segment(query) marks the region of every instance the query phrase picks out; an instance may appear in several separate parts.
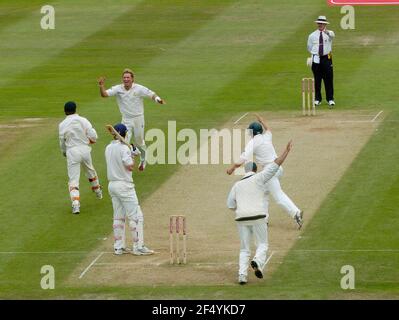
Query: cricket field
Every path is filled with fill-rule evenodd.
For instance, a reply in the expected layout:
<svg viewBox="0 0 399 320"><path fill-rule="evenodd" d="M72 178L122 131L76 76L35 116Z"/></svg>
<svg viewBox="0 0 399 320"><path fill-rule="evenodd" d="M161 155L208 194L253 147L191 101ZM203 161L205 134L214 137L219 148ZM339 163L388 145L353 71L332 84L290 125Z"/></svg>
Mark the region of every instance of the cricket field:
<svg viewBox="0 0 399 320"><path fill-rule="evenodd" d="M343 29L341 7L328 6L326 0L203 0L199 1L161 0L61 0L44 3L54 8L54 29L41 28L43 0L2 0L0 6L0 97L0 299L399 299L399 147L399 112L397 106L399 99L399 6L355 6L355 29ZM115 99L100 99L97 78L105 75L107 87L119 83L123 68L133 68L137 82L151 88L167 101L166 106L145 101L146 130L159 129L168 134L168 122L175 121L177 132L187 127L197 133L202 129L245 129L259 112L271 126L277 153L281 152L289 139L293 139L293 148L284 165L283 189L304 211L304 227L299 231L292 220L271 199L268 260L264 279L259 280L251 273L246 287L237 284L239 239L233 213L225 207L230 186L241 177L226 175L227 164L155 164L133 174L137 192L144 213L146 244L157 252L154 256L113 255L112 204L108 194L104 150L111 139L104 125L120 122L120 116ZM67 186L66 162L58 146L58 123L64 118L63 105L68 100L76 101L79 115L89 118L100 136L91 154L105 192L103 200L96 199L83 175L80 182L81 214L72 216ZM326 15L336 35L333 43L335 108L330 110L325 103L318 107L316 116L302 116L301 78L313 76L306 64L308 35L315 30L314 20L320 15ZM169 215L185 214L188 229L186 265L169 265ZM50 266L54 273L54 289L43 289L44 266ZM164 152L176 152L166 143ZM348 271L354 277L347 281Z"/></svg>

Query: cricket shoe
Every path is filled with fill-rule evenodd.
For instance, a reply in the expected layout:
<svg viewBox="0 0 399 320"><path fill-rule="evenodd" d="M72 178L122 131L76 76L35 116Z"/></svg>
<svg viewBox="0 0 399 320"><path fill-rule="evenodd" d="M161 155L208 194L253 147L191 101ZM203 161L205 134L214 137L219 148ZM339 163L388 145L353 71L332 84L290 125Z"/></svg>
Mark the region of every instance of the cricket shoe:
<svg viewBox="0 0 399 320"><path fill-rule="evenodd" d="M131 253L131 250L127 248L122 248L118 249L114 249L114 254L117 255L127 254Z"/></svg>
<svg viewBox="0 0 399 320"><path fill-rule="evenodd" d="M72 203L72 213L75 214L79 214L80 212L80 205L79 201L75 200Z"/></svg>
<svg viewBox="0 0 399 320"><path fill-rule="evenodd" d="M244 285L247 284L247 276L242 274L240 274L238 278L238 282L240 285Z"/></svg>
<svg viewBox="0 0 399 320"><path fill-rule="evenodd" d="M331 101L328 101L329 108L331 109L335 106L335 102L333 100L329 100Z"/></svg>
<svg viewBox="0 0 399 320"><path fill-rule="evenodd" d="M140 248L133 248L132 254L135 255L139 256L142 255L151 255L155 253L153 252L155 251L151 250L145 246L144 246Z"/></svg>
<svg viewBox="0 0 399 320"><path fill-rule="evenodd" d="M298 225L298 230L300 230L302 228L303 224L303 211L299 211L301 212L296 213L294 217L295 220Z"/></svg>
<svg viewBox="0 0 399 320"><path fill-rule="evenodd" d="M100 188L95 191L95 192L97 199L102 199L103 197L102 189Z"/></svg>
<svg viewBox="0 0 399 320"><path fill-rule="evenodd" d="M255 276L260 279L263 278L263 274L259 267L257 262L254 260L252 260L250 264L255 273Z"/></svg>
<svg viewBox="0 0 399 320"><path fill-rule="evenodd" d="M321 102L317 100L315 100L314 103L315 106L320 106L321 104Z"/></svg>
<svg viewBox="0 0 399 320"><path fill-rule="evenodd" d="M120 249L114 249L114 254L117 255L123 255L124 253L124 252L123 248L118 248Z"/></svg>
<svg viewBox="0 0 399 320"><path fill-rule="evenodd" d="M144 160L145 161L141 161L139 167L139 171L144 171L144 170L146 166L146 161Z"/></svg>

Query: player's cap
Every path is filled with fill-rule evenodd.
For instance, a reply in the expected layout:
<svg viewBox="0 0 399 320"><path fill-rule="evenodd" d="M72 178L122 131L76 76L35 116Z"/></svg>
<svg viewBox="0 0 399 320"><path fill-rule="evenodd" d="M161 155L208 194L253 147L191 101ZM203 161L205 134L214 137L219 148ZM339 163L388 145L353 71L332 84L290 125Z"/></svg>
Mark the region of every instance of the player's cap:
<svg viewBox="0 0 399 320"><path fill-rule="evenodd" d="M75 102L71 101L69 101L65 103L64 108L64 112L67 114L72 114L76 112L76 107L77 107Z"/></svg>
<svg viewBox="0 0 399 320"><path fill-rule="evenodd" d="M126 135L127 130L128 130L126 126L124 124L120 123L119 123L115 125L114 124L114 129L123 137L127 136Z"/></svg>
<svg viewBox="0 0 399 320"><path fill-rule="evenodd" d="M263 128L262 125L258 122L253 122L249 125L248 129L253 131L252 132L253 136L260 134L264 133L263 132Z"/></svg>
<svg viewBox="0 0 399 320"><path fill-rule="evenodd" d="M317 20L314 22L324 24L329 24L329 22L327 20L326 16L319 16Z"/></svg>
<svg viewBox="0 0 399 320"><path fill-rule="evenodd" d="M246 164L245 162L244 168L246 173L251 172L257 172L257 167L256 163L252 162L247 162Z"/></svg>

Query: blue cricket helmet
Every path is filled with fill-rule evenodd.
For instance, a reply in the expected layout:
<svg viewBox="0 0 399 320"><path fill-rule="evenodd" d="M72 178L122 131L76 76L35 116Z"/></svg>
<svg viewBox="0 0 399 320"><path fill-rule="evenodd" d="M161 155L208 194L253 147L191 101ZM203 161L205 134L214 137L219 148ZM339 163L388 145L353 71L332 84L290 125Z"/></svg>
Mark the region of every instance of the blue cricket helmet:
<svg viewBox="0 0 399 320"><path fill-rule="evenodd" d="M124 124L120 123L119 123L115 125L114 124L114 129L123 137L127 136L126 135L127 130L128 130L126 126Z"/></svg>
<svg viewBox="0 0 399 320"><path fill-rule="evenodd" d="M258 122L253 122L249 125L248 129L251 130L252 130L253 136L255 136L259 134L262 134L263 133L263 129L262 125Z"/></svg>

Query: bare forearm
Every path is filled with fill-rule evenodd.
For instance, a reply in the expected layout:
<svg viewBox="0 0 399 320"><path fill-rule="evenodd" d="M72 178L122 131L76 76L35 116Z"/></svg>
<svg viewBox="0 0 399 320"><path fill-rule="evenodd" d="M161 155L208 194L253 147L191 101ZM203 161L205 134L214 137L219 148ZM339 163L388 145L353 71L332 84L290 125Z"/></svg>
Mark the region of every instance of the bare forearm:
<svg viewBox="0 0 399 320"><path fill-rule="evenodd" d="M100 90L100 93L101 97L108 97L108 95L104 86L102 85L99 86Z"/></svg>
<svg viewBox="0 0 399 320"><path fill-rule="evenodd" d="M238 161L232 165L232 168L236 169L240 167L244 164L245 161L244 160L240 160Z"/></svg>
<svg viewBox="0 0 399 320"><path fill-rule="evenodd" d="M274 162L278 165L281 166L283 162L284 162L290 151L292 146L292 142L290 141L287 145L287 146L282 154L277 158L276 158Z"/></svg>
<svg viewBox="0 0 399 320"><path fill-rule="evenodd" d="M262 125L267 132L268 128L268 127L262 117L260 120L259 120Z"/></svg>
<svg viewBox="0 0 399 320"><path fill-rule="evenodd" d="M238 161L240 162L235 163L228 169L227 170L227 174L231 175L235 170L236 169L240 167L244 162L243 160Z"/></svg>
<svg viewBox="0 0 399 320"><path fill-rule="evenodd" d="M256 113L255 115L256 115L258 121L259 121L266 131L269 130L268 126L267 126L265 121L260 115Z"/></svg>

